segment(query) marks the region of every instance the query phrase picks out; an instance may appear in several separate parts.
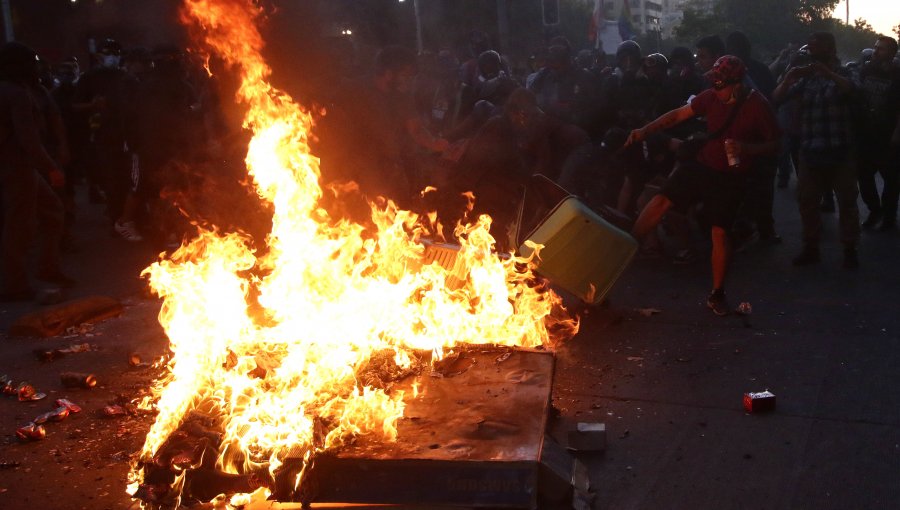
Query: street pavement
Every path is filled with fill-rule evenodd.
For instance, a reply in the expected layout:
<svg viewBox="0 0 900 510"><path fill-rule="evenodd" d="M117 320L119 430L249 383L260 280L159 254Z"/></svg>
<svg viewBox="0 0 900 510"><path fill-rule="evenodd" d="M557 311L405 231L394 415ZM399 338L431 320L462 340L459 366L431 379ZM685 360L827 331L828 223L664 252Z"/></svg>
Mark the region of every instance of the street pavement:
<svg viewBox="0 0 900 510"><path fill-rule="evenodd" d="M842 270L835 215L826 215L822 264L812 268L793 268L789 261L799 250L799 224L792 189L776 191L776 219L785 243L773 246L754 245L736 257L727 291L733 305L748 301L754 310L749 317L716 317L703 306L709 287L709 268L705 260L681 267L666 261L636 261L619 281L607 307L586 312L580 334L559 350L552 403L559 412L550 429L559 438L577 422L603 422L607 425L608 447L603 454L577 454L589 466L596 509L895 509L900 498L900 319L898 304L900 233L863 232L859 270ZM105 295L121 299L126 306L122 316L51 339L0 338L0 374L27 381L50 396L41 402L21 403L10 397L0 397L0 509L137 509L124 492L128 463L140 447L151 419L142 415L103 419L98 413L104 406L139 396L151 383L157 370L129 367L128 354L136 351L147 361L164 353L167 341L156 319L160 303L146 295L139 273L159 254L149 243L130 244L111 236L98 206L81 205L76 231L80 251L67 255L66 270L80 282L66 297ZM14 437L15 429L52 407L55 398L67 398L83 406L83 412L58 423L48 423L46 440L21 444ZM743 393L768 389L777 395L777 408L769 414L745 414L742 405ZM92 390L62 388L58 376L63 370L95 373L100 383ZM49 362L38 361L32 350L60 348L86 342L97 348ZM0 305L0 327L4 332L19 315L41 308L35 303Z"/></svg>

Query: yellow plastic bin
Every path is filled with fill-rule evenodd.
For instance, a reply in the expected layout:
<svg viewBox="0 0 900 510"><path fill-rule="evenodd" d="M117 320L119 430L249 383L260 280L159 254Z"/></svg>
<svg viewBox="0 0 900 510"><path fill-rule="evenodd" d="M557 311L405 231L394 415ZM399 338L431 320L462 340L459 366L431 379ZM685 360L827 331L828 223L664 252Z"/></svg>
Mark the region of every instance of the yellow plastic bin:
<svg viewBox="0 0 900 510"><path fill-rule="evenodd" d="M638 244L631 235L610 224L589 208L576 197L571 196L559 202L524 239L543 246L540 251L537 271L559 287L577 296L587 303L598 303L605 297L630 262L637 250ZM523 241L518 252L525 257L531 255L533 250Z"/></svg>

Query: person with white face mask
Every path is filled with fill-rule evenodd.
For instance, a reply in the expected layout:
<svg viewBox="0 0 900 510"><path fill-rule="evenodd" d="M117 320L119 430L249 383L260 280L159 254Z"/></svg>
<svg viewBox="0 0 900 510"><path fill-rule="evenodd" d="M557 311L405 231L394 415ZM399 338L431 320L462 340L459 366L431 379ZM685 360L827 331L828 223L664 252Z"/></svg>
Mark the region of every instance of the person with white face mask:
<svg viewBox="0 0 900 510"><path fill-rule="evenodd" d="M128 191L131 187L131 176L132 161L129 147L134 143L128 137L133 131L133 113L128 110L133 107L132 99L136 93L137 81L120 66L121 62L122 47L116 40L106 39L99 46L96 56L98 65L85 73L79 80L73 106L74 111L84 113L90 121L89 147L95 161L87 166L91 201L96 203L106 200L107 214L112 220L120 217ZM128 241L138 241L143 240L134 225L114 225L115 232Z"/></svg>

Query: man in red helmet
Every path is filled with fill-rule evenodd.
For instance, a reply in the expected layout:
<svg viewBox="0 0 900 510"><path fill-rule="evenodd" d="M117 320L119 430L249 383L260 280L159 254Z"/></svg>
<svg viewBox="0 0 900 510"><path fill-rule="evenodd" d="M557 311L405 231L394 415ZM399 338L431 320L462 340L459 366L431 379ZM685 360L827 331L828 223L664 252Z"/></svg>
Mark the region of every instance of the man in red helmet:
<svg viewBox="0 0 900 510"><path fill-rule="evenodd" d="M770 105L763 95L744 85L746 70L744 63L737 57L726 55L719 58L705 76L713 86L696 96L686 105L670 111L644 126L631 132L627 144L641 142L649 134L667 129L696 116L705 117L709 138L693 159L681 163L659 195L653 198L640 213L632 232L636 238L641 239L653 230L672 206L682 209L702 201L711 226L712 250L711 256L712 276L712 291L707 300L707 306L718 315L727 315L730 311L725 297L724 284L731 255L731 243L728 233L746 193L750 177L758 158L775 154L781 136L777 120Z"/></svg>

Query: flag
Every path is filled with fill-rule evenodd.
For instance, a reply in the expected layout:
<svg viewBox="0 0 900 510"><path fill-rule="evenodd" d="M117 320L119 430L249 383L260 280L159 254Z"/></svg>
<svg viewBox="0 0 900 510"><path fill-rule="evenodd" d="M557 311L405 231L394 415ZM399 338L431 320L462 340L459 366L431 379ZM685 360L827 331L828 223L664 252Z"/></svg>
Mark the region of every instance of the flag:
<svg viewBox="0 0 900 510"><path fill-rule="evenodd" d="M594 9L590 21L588 37L588 40L593 43L597 41L599 37L599 32L604 22L604 0L595 0Z"/></svg>
<svg viewBox="0 0 900 510"><path fill-rule="evenodd" d="M634 39L635 35L631 18L632 17L629 4L629 0L624 0L623 5L618 22L618 30L622 41Z"/></svg>

